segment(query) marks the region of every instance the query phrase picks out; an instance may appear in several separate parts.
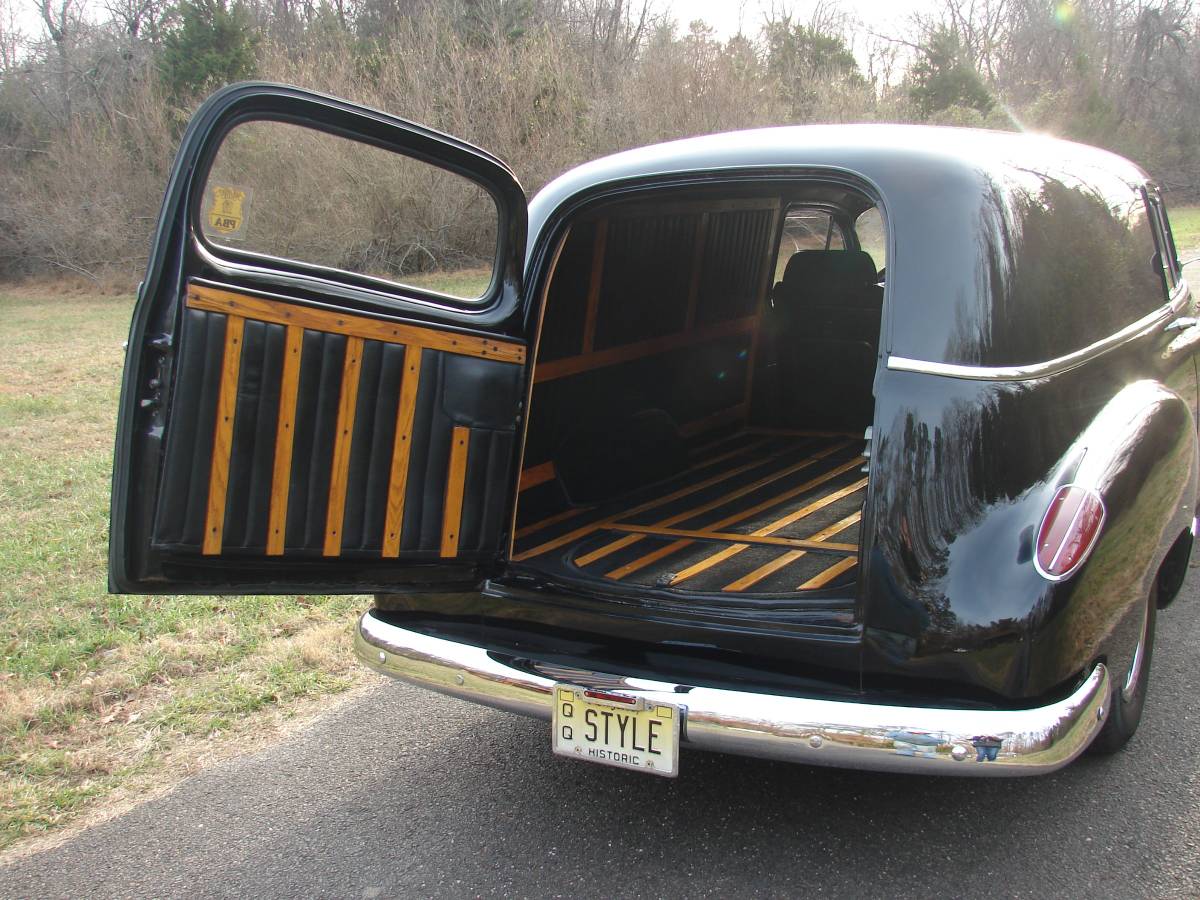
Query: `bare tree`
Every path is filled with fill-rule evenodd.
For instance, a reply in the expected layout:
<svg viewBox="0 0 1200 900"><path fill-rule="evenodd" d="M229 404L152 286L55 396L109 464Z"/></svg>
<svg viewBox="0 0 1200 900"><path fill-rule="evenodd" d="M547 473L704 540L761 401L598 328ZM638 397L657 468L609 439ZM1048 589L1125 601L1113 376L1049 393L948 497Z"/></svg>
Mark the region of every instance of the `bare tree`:
<svg viewBox="0 0 1200 900"><path fill-rule="evenodd" d="M24 51L26 40L17 21L15 5L14 0L0 0L0 73L8 72L16 66Z"/></svg>
<svg viewBox="0 0 1200 900"><path fill-rule="evenodd" d="M162 21L168 5L166 0L103 0L103 7L110 17L112 24L127 36L134 39L144 38L156 43L161 33Z"/></svg>
<svg viewBox="0 0 1200 900"><path fill-rule="evenodd" d="M82 0L37 0L37 9L56 54L56 67L54 72L63 125L70 123L72 118L72 74L71 67L73 46L76 39L76 32L82 21Z"/></svg>

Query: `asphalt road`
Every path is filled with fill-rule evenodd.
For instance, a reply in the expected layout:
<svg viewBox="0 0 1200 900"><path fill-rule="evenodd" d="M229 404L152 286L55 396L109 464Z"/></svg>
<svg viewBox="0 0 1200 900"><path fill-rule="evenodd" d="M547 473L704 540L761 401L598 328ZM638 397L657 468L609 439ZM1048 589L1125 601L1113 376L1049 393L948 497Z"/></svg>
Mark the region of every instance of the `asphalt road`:
<svg viewBox="0 0 1200 900"><path fill-rule="evenodd" d="M1111 758L1085 758L1052 777L1018 780L935 779L831 770L685 752L676 782L551 757L547 726L388 682L335 708L286 742L195 775L169 794L77 835L65 844L0 869L0 896L277 897L733 895L1076 897L1200 897L1200 652L1200 579L1194 569L1183 597L1160 618L1151 695L1142 729L1126 752Z"/></svg>

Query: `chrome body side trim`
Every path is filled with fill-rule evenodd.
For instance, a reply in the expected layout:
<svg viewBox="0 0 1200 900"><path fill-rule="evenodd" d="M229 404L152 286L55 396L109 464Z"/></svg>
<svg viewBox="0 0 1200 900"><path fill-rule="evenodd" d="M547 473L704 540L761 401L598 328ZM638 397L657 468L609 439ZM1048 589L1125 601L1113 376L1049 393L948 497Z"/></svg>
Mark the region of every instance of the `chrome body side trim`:
<svg viewBox="0 0 1200 900"><path fill-rule="evenodd" d="M1165 325L1176 313L1176 299L1111 335L1070 354L1047 361L1016 366L993 367L944 363L889 355L886 366L889 370L984 381L1023 381L1053 376L1077 367L1138 337L1157 327Z"/></svg>
<svg viewBox="0 0 1200 900"><path fill-rule="evenodd" d="M1065 766L1085 749L1102 726L1109 709L1110 677L1105 665L1099 663L1071 697L1043 707L1021 710L982 710L889 706L680 685L633 677L532 665L520 666L482 648L420 634L387 623L368 612L360 619L354 645L358 657L374 670L425 688L500 709L550 720L555 681L574 683L603 679L606 689L684 708L683 743L699 749L812 764L885 771L976 776L1017 776L1047 773Z"/></svg>

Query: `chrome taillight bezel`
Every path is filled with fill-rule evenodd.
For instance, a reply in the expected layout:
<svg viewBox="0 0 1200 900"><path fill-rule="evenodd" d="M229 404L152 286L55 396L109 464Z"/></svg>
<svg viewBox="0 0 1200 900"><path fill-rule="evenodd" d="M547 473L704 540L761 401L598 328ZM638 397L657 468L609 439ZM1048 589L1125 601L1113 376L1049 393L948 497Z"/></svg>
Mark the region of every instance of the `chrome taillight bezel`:
<svg viewBox="0 0 1200 900"><path fill-rule="evenodd" d="M1035 542L1033 550L1033 564L1039 575L1048 581L1056 583L1068 580L1081 568L1090 556L1102 533L1107 516L1107 511L1103 499L1094 488L1075 483L1067 483L1058 488L1043 514L1035 534ZM1092 533L1071 566L1060 573L1055 573L1043 565L1041 558L1041 546L1047 526L1058 507L1060 497L1071 491L1081 492L1085 498L1094 502L1099 512L1099 518ZM1051 564L1057 561L1067 544L1067 538L1075 528L1085 509L1085 502L1081 502L1073 515L1072 522L1068 525L1066 535L1059 545Z"/></svg>

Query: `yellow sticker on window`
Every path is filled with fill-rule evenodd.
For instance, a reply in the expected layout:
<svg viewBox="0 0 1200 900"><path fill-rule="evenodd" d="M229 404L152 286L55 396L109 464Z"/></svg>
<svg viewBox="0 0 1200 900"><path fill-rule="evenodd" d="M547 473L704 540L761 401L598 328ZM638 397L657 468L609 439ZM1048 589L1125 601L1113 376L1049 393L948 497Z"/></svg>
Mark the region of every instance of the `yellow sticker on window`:
<svg viewBox="0 0 1200 900"><path fill-rule="evenodd" d="M225 238L237 238L242 236L248 212L250 194L248 190L231 186L212 185L206 220L210 230Z"/></svg>

